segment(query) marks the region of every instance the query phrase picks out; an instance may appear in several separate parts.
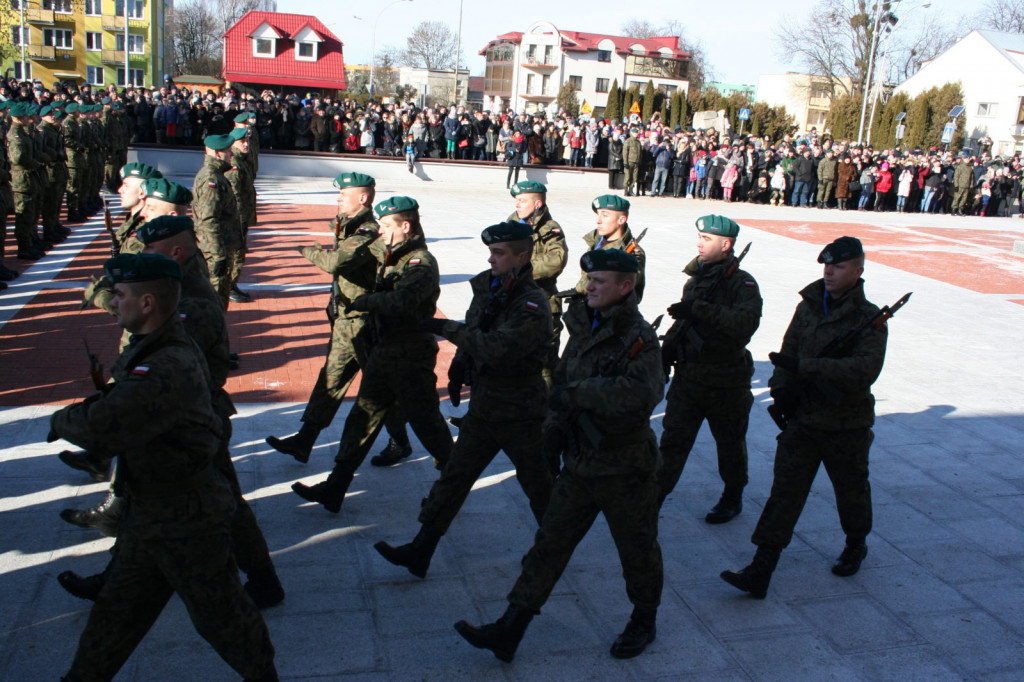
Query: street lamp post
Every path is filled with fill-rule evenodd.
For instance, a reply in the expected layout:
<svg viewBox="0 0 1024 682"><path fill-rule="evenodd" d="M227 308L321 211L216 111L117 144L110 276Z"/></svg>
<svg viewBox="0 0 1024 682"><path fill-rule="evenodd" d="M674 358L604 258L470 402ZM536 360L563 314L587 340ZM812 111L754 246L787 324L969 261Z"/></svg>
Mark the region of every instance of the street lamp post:
<svg viewBox="0 0 1024 682"><path fill-rule="evenodd" d="M414 0L395 0L384 7L378 14L375 20L373 29L371 45L371 59L370 68L369 91L371 98L374 96L374 83L375 61L375 45L377 26L381 17L385 10L392 6L401 2L411 2Z"/></svg>
<svg viewBox="0 0 1024 682"><path fill-rule="evenodd" d="M882 0L876 0L876 11L873 24L872 38L869 50L869 61L862 93L862 105L857 138L858 142L864 142L863 136L867 105L868 93L871 88L874 64L874 59L877 43L877 36L882 14L883 3Z"/></svg>
<svg viewBox="0 0 1024 682"><path fill-rule="evenodd" d="M459 70L460 64L461 42L462 22L463 10L463 0L460 1L459 26L457 36L457 42L455 54L455 79L453 99L457 104L459 99L458 85L459 81Z"/></svg>

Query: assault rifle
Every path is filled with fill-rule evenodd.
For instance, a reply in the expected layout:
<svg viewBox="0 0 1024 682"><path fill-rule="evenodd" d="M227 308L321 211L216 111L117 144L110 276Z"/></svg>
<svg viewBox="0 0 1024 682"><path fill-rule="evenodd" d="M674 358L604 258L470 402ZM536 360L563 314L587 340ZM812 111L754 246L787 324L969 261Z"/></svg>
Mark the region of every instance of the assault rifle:
<svg viewBox="0 0 1024 682"><path fill-rule="evenodd" d="M554 297L564 300L568 300L570 303L584 300L586 296L585 292L578 292L575 288L564 290L556 293ZM644 228L641 233L637 237L630 240L623 250L627 253L632 253L636 251L640 241L644 238L647 233L649 228Z"/></svg>
<svg viewBox="0 0 1024 682"><path fill-rule="evenodd" d="M104 226L112 241L110 251L112 257L119 255L120 249L116 233L113 227L112 218L107 199L105 197L102 199L103 203Z"/></svg>
<svg viewBox="0 0 1024 682"><path fill-rule="evenodd" d="M699 336L694 328L695 321L692 317L677 329L666 334L662 350L662 360L667 382L673 365L680 359L680 354L684 340L688 340L695 351L695 356L699 356L705 341ZM727 266L719 270L715 280L700 296L698 300L710 301L721 286L738 270L741 263L750 249L752 243L748 243L739 256L735 256ZM684 352L681 357L684 363L687 359Z"/></svg>
<svg viewBox="0 0 1024 682"><path fill-rule="evenodd" d="M87 342L84 338L83 341L89 362L89 375L96 390L106 392L106 384L103 373L103 366L96 355L91 352Z"/></svg>
<svg viewBox="0 0 1024 682"><path fill-rule="evenodd" d="M879 328L908 302L913 292L908 292L896 302L890 306L884 306L876 315L854 328L830 341L816 357L836 359L843 357L848 352L854 341L866 330L870 328ZM843 394L841 390L829 381L818 381L815 386L829 404L836 405L841 399ZM769 414L780 430L786 430L789 419L794 415L776 402L766 408Z"/></svg>

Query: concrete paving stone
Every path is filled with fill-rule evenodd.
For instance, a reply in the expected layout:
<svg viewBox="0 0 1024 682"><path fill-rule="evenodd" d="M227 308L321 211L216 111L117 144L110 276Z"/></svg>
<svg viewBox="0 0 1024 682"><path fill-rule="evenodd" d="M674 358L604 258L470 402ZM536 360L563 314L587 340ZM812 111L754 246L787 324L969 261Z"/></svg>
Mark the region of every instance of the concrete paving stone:
<svg viewBox="0 0 1024 682"><path fill-rule="evenodd" d="M347 676L356 676L384 670L386 646L375 627L374 612L367 611L341 611L327 618L317 614L286 615L267 619L276 652L276 664L281 677L285 679L304 676L335 679Z"/></svg>
<svg viewBox="0 0 1024 682"><path fill-rule="evenodd" d="M667 584L679 587L703 583L716 578L720 572L730 566L733 561L734 553L727 550L712 538L684 538L676 539L659 537L663 559L665 580Z"/></svg>
<svg viewBox="0 0 1024 682"><path fill-rule="evenodd" d="M1024 601L1020 598L1024 591L1024 573L1011 579L994 581L969 583L958 586L959 591L989 614L1000 620L1022 637L1024 637Z"/></svg>
<svg viewBox="0 0 1024 682"><path fill-rule="evenodd" d="M707 679L718 679L716 671L738 668L738 663L724 644L712 635L676 594L667 591L664 595L657 622L657 638L642 655L632 660L639 679L667 679L675 675L707 675ZM624 619L621 623L607 623L612 639L627 625Z"/></svg>
<svg viewBox="0 0 1024 682"><path fill-rule="evenodd" d="M851 661L833 651L826 640L812 633L788 630L783 632L744 637L730 638L725 642L729 650L752 679L765 682L776 681L780 682L834 680L854 680L863 679Z"/></svg>
<svg viewBox="0 0 1024 682"><path fill-rule="evenodd" d="M1014 525L1000 517L981 517L949 522L950 528L960 533L972 543L978 546L984 551L994 557L1009 556L1017 556L1024 553L1024 529L1019 525Z"/></svg>
<svg viewBox="0 0 1024 682"><path fill-rule="evenodd" d="M988 672L998 672L1015 664L1020 670L1020 663L1024 654L1024 641L1020 636L1008 632L1003 625L983 611L975 609L962 611L914 616L908 616L905 620L911 628L933 645L943 651L945 657L972 678Z"/></svg>
<svg viewBox="0 0 1024 682"><path fill-rule="evenodd" d="M954 586L964 583L1011 578L1017 575L1020 569L1012 564L1020 557L995 558L962 540L934 541L901 544L900 548L913 561L930 570L942 580Z"/></svg>
<svg viewBox="0 0 1024 682"><path fill-rule="evenodd" d="M991 515L991 510L955 488L939 482L934 482L924 485L914 485L900 486L891 490L894 496L902 500L928 517L940 522Z"/></svg>
<svg viewBox="0 0 1024 682"><path fill-rule="evenodd" d="M463 640L450 624L445 632L404 637L389 638L384 665L391 679L436 681L459 680L507 680L509 669L518 664L518 660L510 666L491 657L495 665L480 665L472 651L491 656L489 651L475 650Z"/></svg>
<svg viewBox="0 0 1024 682"><path fill-rule="evenodd" d="M1018 485L1024 477L1024 467L1022 467L1022 457L1020 453L1014 452L1001 452L999 453L967 453L964 457L980 469L1000 477L1011 484Z"/></svg>
<svg viewBox="0 0 1024 682"><path fill-rule="evenodd" d="M755 599L719 579L699 586L674 588L675 592L714 635L721 638L758 632L789 631L800 630L806 627L784 602L770 591L764 600ZM784 570L785 555L779 569ZM735 571L743 566L736 566Z"/></svg>
<svg viewBox="0 0 1024 682"><path fill-rule="evenodd" d="M785 564L781 564L772 577L770 592L778 600L785 601L807 599L810 595L819 596L830 596L862 594L864 589L854 582L833 575L830 570L833 558L823 557L820 551L792 551L788 549L783 554Z"/></svg>
<svg viewBox="0 0 1024 682"><path fill-rule="evenodd" d="M944 466L936 466L929 471L930 475L959 493L973 496L986 495L1007 495L1017 493L1016 488L999 477L980 470L971 462L947 461Z"/></svg>
<svg viewBox="0 0 1024 682"><path fill-rule="evenodd" d="M829 641L834 649L844 654L859 651L872 651L923 643L919 636L881 604L868 595L855 594L832 597L811 599L793 603L792 608L817 630L820 635Z"/></svg>
<svg viewBox="0 0 1024 682"><path fill-rule="evenodd" d="M847 582L855 584L898 616L902 616L968 609L973 605L965 597L966 587L974 583L952 587L939 576L919 565L901 566L877 566L865 564L857 574Z"/></svg>
<svg viewBox="0 0 1024 682"><path fill-rule="evenodd" d="M979 417L968 420L963 424L965 428L975 433L983 440L1001 447L1010 452L1019 452L1019 445L1024 436L1024 418L1018 417Z"/></svg>
<svg viewBox="0 0 1024 682"><path fill-rule="evenodd" d="M954 682L968 679L952 665L944 660L944 653L936 647L924 645L897 647L884 650L850 654L845 658L857 671L860 679L882 682L897 680L904 682Z"/></svg>
<svg viewBox="0 0 1024 682"><path fill-rule="evenodd" d="M984 503L987 507L1000 513L1008 521L1015 524L1019 523L1024 517L1024 494L1015 494L1017 495L997 496L985 498Z"/></svg>
<svg viewBox="0 0 1024 682"><path fill-rule="evenodd" d="M513 558L517 561L532 547L537 529L537 525L532 513L526 512L525 516L517 510L513 513L484 513L461 511L441 542L452 548L452 553L458 556L483 555L487 556ZM407 531L405 536L394 537L398 544L410 541L421 526L417 523ZM510 517L516 520L510 523Z"/></svg>
<svg viewBox="0 0 1024 682"><path fill-rule="evenodd" d="M889 504L873 504L873 534L883 537L887 541L895 545L900 545L907 542L916 542L924 540L947 541L955 537L956 533L947 527L945 522L934 520L919 511L905 501Z"/></svg>
<svg viewBox="0 0 1024 682"><path fill-rule="evenodd" d="M473 613L472 600L462 587L462 580L458 578L434 576L424 580L416 578L403 569L392 566L395 572L404 571L404 576L398 575L393 582L380 582L368 586L376 619L376 630L384 637L441 632L452 623ZM382 557L380 562L387 563Z"/></svg>

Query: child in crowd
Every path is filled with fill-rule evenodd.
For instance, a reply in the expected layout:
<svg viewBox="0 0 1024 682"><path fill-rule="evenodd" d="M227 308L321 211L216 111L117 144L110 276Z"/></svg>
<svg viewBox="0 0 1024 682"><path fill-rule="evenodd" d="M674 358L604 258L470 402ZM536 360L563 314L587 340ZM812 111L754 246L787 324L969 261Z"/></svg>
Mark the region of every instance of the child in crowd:
<svg viewBox="0 0 1024 682"><path fill-rule="evenodd" d="M407 134L405 140L405 157L409 173L414 173L414 165L416 158L416 147L413 136L412 134Z"/></svg>

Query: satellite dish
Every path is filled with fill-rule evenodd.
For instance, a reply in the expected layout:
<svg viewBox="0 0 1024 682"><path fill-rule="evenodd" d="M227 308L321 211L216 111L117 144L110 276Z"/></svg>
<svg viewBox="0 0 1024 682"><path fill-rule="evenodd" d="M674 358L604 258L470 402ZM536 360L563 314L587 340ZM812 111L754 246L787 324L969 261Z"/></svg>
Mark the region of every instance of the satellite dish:
<svg viewBox="0 0 1024 682"><path fill-rule="evenodd" d="M948 116L952 118L956 118L965 111L965 106L957 105L952 108L949 113Z"/></svg>

